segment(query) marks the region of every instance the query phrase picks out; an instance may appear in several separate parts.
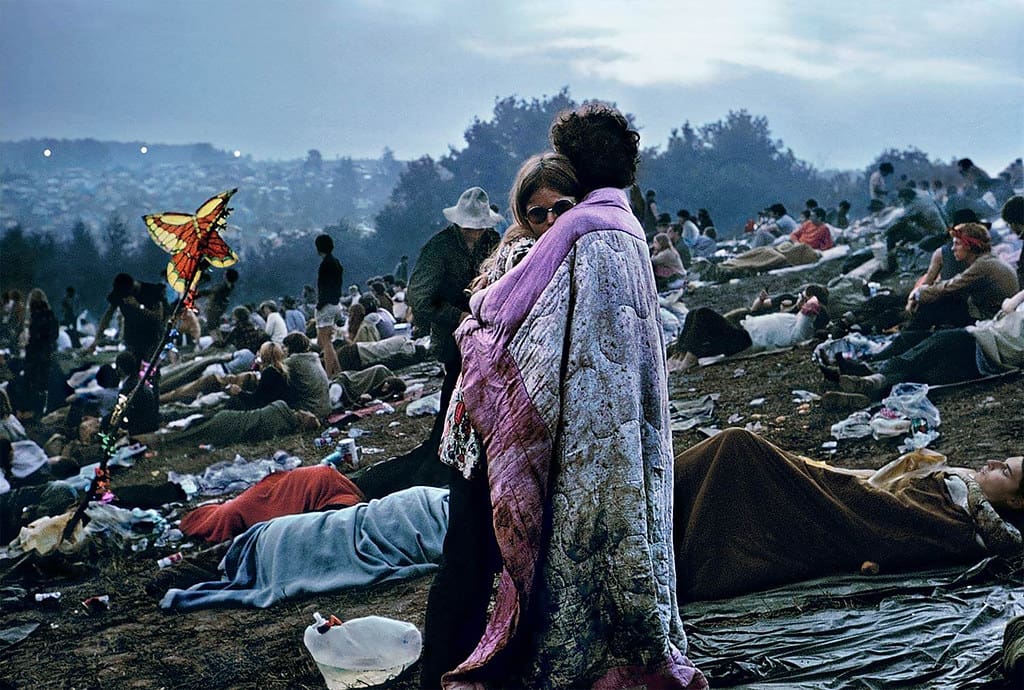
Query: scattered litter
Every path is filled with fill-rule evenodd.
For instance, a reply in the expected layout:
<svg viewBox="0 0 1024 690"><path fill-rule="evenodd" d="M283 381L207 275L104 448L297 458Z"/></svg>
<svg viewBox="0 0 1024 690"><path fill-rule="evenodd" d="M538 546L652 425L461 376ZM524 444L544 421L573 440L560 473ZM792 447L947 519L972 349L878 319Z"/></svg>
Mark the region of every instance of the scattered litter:
<svg viewBox="0 0 1024 690"><path fill-rule="evenodd" d="M831 435L835 438L840 440L847 439L853 439L866 437L872 434L872 429L870 424L871 418L871 414L866 411L862 410L853 413L845 419L832 425L831 430Z"/></svg>
<svg viewBox="0 0 1024 690"><path fill-rule="evenodd" d="M804 403L799 405L796 410L797 414L805 415L810 413L811 409L809 403Z"/></svg>
<svg viewBox="0 0 1024 690"><path fill-rule="evenodd" d="M756 398L750 401L748 406L755 407L761 407L766 403L766 398L760 397L762 398Z"/></svg>
<svg viewBox="0 0 1024 690"><path fill-rule="evenodd" d="M727 422L731 425L736 424L744 419L744 415L737 413L733 413L728 417Z"/></svg>
<svg viewBox="0 0 1024 690"><path fill-rule="evenodd" d="M82 601L81 604L89 614L95 614L108 611L110 607L110 600L109 595L99 595L90 597Z"/></svg>
<svg viewBox="0 0 1024 690"><path fill-rule="evenodd" d="M716 427L712 426L713 427L698 427L698 432L709 438L718 434L722 431Z"/></svg>
<svg viewBox="0 0 1024 690"><path fill-rule="evenodd" d="M908 452L926 447L939 436L939 432L932 430L928 430L923 432L915 432L905 438L899 448L900 452Z"/></svg>
<svg viewBox="0 0 1024 690"><path fill-rule="evenodd" d="M673 400L669 402L669 407L672 431L686 431L711 422L713 418L715 404L719 397L720 393L711 393L695 399L687 400Z"/></svg>
<svg viewBox="0 0 1024 690"><path fill-rule="evenodd" d="M361 436L367 435L371 432L361 428L357 427L350 427L347 432L348 437L353 439L363 437Z"/></svg>
<svg viewBox="0 0 1024 690"><path fill-rule="evenodd" d="M157 561L157 564L160 569L166 568L183 560L183 554L179 551L168 556L161 558Z"/></svg>
<svg viewBox="0 0 1024 690"><path fill-rule="evenodd" d="M734 370L732 377L734 378L738 378L743 376L746 374L746 370L743 368L738 368Z"/></svg>
<svg viewBox="0 0 1024 690"><path fill-rule="evenodd" d="M764 428L760 421L754 421L756 422L751 422L745 425L745 429L750 432L757 433L762 433L764 430Z"/></svg>
<svg viewBox="0 0 1024 690"><path fill-rule="evenodd" d="M406 409L406 414L411 417L429 415L435 415L439 413L441 392L438 391L428 396L422 397L410 403Z"/></svg>
<svg viewBox="0 0 1024 690"><path fill-rule="evenodd" d="M776 424L780 424L784 423L787 419L788 417L785 415L779 415L774 420Z"/></svg>
<svg viewBox="0 0 1024 690"><path fill-rule="evenodd" d="M838 445L837 441L827 441L821 444L821 448L828 450L833 450L833 451L837 449Z"/></svg>
<svg viewBox="0 0 1024 690"><path fill-rule="evenodd" d="M792 390L793 397L792 402L807 403L820 400L821 396L810 391L800 389Z"/></svg>
<svg viewBox="0 0 1024 690"><path fill-rule="evenodd" d="M381 448L373 447L361 447L360 452L365 455L370 455L381 454L385 452L385 449Z"/></svg>
<svg viewBox="0 0 1024 690"><path fill-rule="evenodd" d="M59 608L63 592L57 591L52 592L42 592L34 594L34 601L41 605L41 607L55 608Z"/></svg>
<svg viewBox="0 0 1024 690"><path fill-rule="evenodd" d="M249 461L237 454L233 460L218 462L206 468L202 475L180 474L171 470L168 474L168 481L179 485L190 499L196 495L211 496L218 496L226 493L239 492L255 484L273 472L290 470L302 465L302 460L279 449L272 458Z"/></svg>
<svg viewBox="0 0 1024 690"><path fill-rule="evenodd" d="M393 421L387 425L389 428L393 428L399 426L400 426L400 422L396 421Z"/></svg>

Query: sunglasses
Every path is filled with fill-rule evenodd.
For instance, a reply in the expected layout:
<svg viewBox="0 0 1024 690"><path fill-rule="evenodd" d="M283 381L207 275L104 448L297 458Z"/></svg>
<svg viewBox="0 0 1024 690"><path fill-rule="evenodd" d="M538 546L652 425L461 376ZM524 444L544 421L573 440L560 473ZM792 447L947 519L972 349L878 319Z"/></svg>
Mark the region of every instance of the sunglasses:
<svg viewBox="0 0 1024 690"><path fill-rule="evenodd" d="M547 220L548 214L553 214L555 219L573 207L576 203L569 199L561 199L549 208L545 208L538 206L533 206L528 209L526 214L527 218L531 223L538 224L542 224Z"/></svg>

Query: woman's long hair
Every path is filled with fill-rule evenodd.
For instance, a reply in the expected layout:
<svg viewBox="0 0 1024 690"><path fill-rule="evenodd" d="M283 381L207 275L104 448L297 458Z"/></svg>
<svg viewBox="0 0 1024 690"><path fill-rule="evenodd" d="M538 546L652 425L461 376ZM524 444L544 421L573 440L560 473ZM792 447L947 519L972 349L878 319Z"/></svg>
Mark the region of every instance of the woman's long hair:
<svg viewBox="0 0 1024 690"><path fill-rule="evenodd" d="M261 369L265 369L269 367L276 368L286 379L288 374L284 351L280 345L271 341L263 343L259 349L258 354L261 361Z"/></svg>
<svg viewBox="0 0 1024 690"><path fill-rule="evenodd" d="M347 331L349 342L355 342L357 334L366 314L366 310L364 306L358 302L353 302L348 311Z"/></svg>

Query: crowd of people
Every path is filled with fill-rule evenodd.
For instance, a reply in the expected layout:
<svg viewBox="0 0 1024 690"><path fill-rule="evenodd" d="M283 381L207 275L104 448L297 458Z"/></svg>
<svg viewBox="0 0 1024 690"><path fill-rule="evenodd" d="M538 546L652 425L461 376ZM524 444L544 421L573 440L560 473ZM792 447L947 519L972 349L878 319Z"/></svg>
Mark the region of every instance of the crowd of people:
<svg viewBox="0 0 1024 690"><path fill-rule="evenodd" d="M824 559L815 539L798 530L782 564L750 566L763 550L737 545L745 525L759 522L772 467L802 477L818 491L842 494L838 509L862 516L891 507L920 473L855 475L814 467L750 434L730 432L674 456L668 402L669 370L689 371L705 357L784 347L809 340L829 326L836 285L808 284L796 294L757 294L750 304L723 315L699 304L693 285L821 260L856 224L846 200L829 209L808 198L797 222L780 202L770 203L725 252L708 210L659 213L656 191L640 192L636 179L640 136L617 109L596 102L559 115L550 129L551 149L523 162L508 197L513 224L499 235L503 221L484 188L472 187L441 212L449 225L429 240L411 265L406 255L388 275L345 289L343 267L329 234L315 237L316 281L301 293L246 305L234 303L241 273L233 268L202 284L190 308L164 286L121 273L113 280L106 310L93 335L78 332L74 288L68 288L58 317L41 289L4 294L4 341L13 353L0 399L0 496L71 473L98 452L97 431L112 428L150 446L199 441L221 445L319 429L336 411L403 394L406 384L393 370L431 357L443 366L439 411L428 437L415 450L365 470L350 488L351 501L387 495L419 483L449 486L449 514L441 561L427 600L422 687L489 685L516 687L707 687L707 679L689 660L679 603L851 567L868 546L882 548L901 567L984 552L973 535L978 504L1018 518L1024 507L1024 481L1019 457L991 463L977 472L934 467L923 499L899 515L920 527L918 538L895 540L892 522L847 534L853 547ZM992 218L1024 237L1024 198L1013 195L1014 171L994 179L963 158L963 187L950 194L936 183L894 183L895 167L883 162L869 180L873 227L881 233L886 255L874 276L894 271L901 250L927 254L929 269L905 299L905 319L897 339L868 363L841 358L823 365L823 374L845 391L878 395L897 381L947 383L1024 366L1022 271L993 253ZM90 389L74 393L53 357L60 347L77 348L92 361L104 352L105 333L117 318L120 349L113 363L94 367ZM673 292L692 302L676 339L667 342L658 295ZM761 475L742 519L727 496L737 476L754 481L745 463L757 455ZM60 418L60 430L41 447L29 440L24 428ZM164 422L191 414L202 401L210 413L182 431L160 428ZM815 520L780 512L773 514L787 530ZM986 523L985 533L1002 545L1014 531ZM119 395L131 402L122 417L113 417ZM791 567L799 548L813 567Z"/></svg>

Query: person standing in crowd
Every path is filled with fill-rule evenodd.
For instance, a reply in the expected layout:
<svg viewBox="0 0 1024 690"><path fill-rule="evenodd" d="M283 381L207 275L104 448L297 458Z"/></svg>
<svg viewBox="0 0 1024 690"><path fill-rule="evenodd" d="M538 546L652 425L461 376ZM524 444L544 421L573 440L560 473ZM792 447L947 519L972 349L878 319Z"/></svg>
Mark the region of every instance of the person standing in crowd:
<svg viewBox="0 0 1024 690"><path fill-rule="evenodd" d="M317 341L323 355L324 367L329 378L341 371L333 344L334 328L341 311L340 305L343 277L343 268L337 258L333 256L334 242L328 234L321 234L315 238L315 247L322 260L318 270L317 285L318 293L316 312Z"/></svg>
<svg viewBox="0 0 1024 690"><path fill-rule="evenodd" d="M40 288L34 288L28 294L27 302L28 312L28 338L25 348L23 386L15 404L23 418L39 419L48 406L47 402L53 354L56 350L59 326L58 321L49 304L46 294Z"/></svg>
<svg viewBox="0 0 1024 690"><path fill-rule="evenodd" d="M114 277L111 291L107 297L108 307L98 323L96 340L87 348L87 354L93 353L101 336L113 317L114 312L120 310L123 320L122 339L126 349L134 354L140 362L147 362L152 357L163 336L165 318L167 311L164 284L137 281L128 273L120 273Z"/></svg>
<svg viewBox="0 0 1024 690"><path fill-rule="evenodd" d="M222 282L212 289L199 291L197 297L207 297L205 317L206 321L206 330L208 334L214 333L218 330L230 300L231 295L237 283L239 275L236 269L228 268L225 272Z"/></svg>
<svg viewBox="0 0 1024 690"><path fill-rule="evenodd" d="M432 461L436 460L444 414L461 367L460 353L453 335L455 329L468 314L469 302L466 289L479 272L481 264L499 244L501 238L492 227L503 218L491 210L487 193L481 187L471 187L462 193L456 205L443 209L443 215L451 224L431 238L421 250L413 271L407 293L407 300L413 311L415 327L420 330L429 330L432 354L444 365L445 371L441 393L441 409L428 441L429 455Z"/></svg>
<svg viewBox="0 0 1024 690"><path fill-rule="evenodd" d="M888 162L881 162L876 170L872 173L869 179L869 191L870 199L874 200L887 201L889 191L887 187L886 179L892 176L894 172L894 168L892 164Z"/></svg>
<svg viewBox="0 0 1024 690"><path fill-rule="evenodd" d="M72 343L72 347L76 348L80 348L80 340L77 328L77 318L80 311L80 304L73 286L66 287L64 298L61 303L61 317L60 324L64 326Z"/></svg>
<svg viewBox="0 0 1024 690"><path fill-rule="evenodd" d="M392 275L395 282L400 282L404 284L408 282L409 273L408 264L408 255L402 255L393 270Z"/></svg>
<svg viewBox="0 0 1024 690"><path fill-rule="evenodd" d="M471 298L471 314L457 332L463 356L463 389L467 412L484 446L480 468L488 475L491 515L450 515L450 521L473 519L496 530L491 545L479 544L481 559L496 545L503 565L497 598L476 649L443 679L445 686L707 688L705 677L686 659L686 638L678 611L672 532L672 449L664 348L656 291L643 229L635 220L623 189L634 183L640 139L621 113L607 105L591 103L557 117L550 133L555 150L567 157L577 172L583 200L556 221L514 271ZM443 644L451 662L461 653L427 622L425 639L432 655ZM469 619L488 602L469 601L467 583L451 601ZM437 688L436 664L425 652L422 685ZM482 563L463 577L490 581L492 574Z"/></svg>

